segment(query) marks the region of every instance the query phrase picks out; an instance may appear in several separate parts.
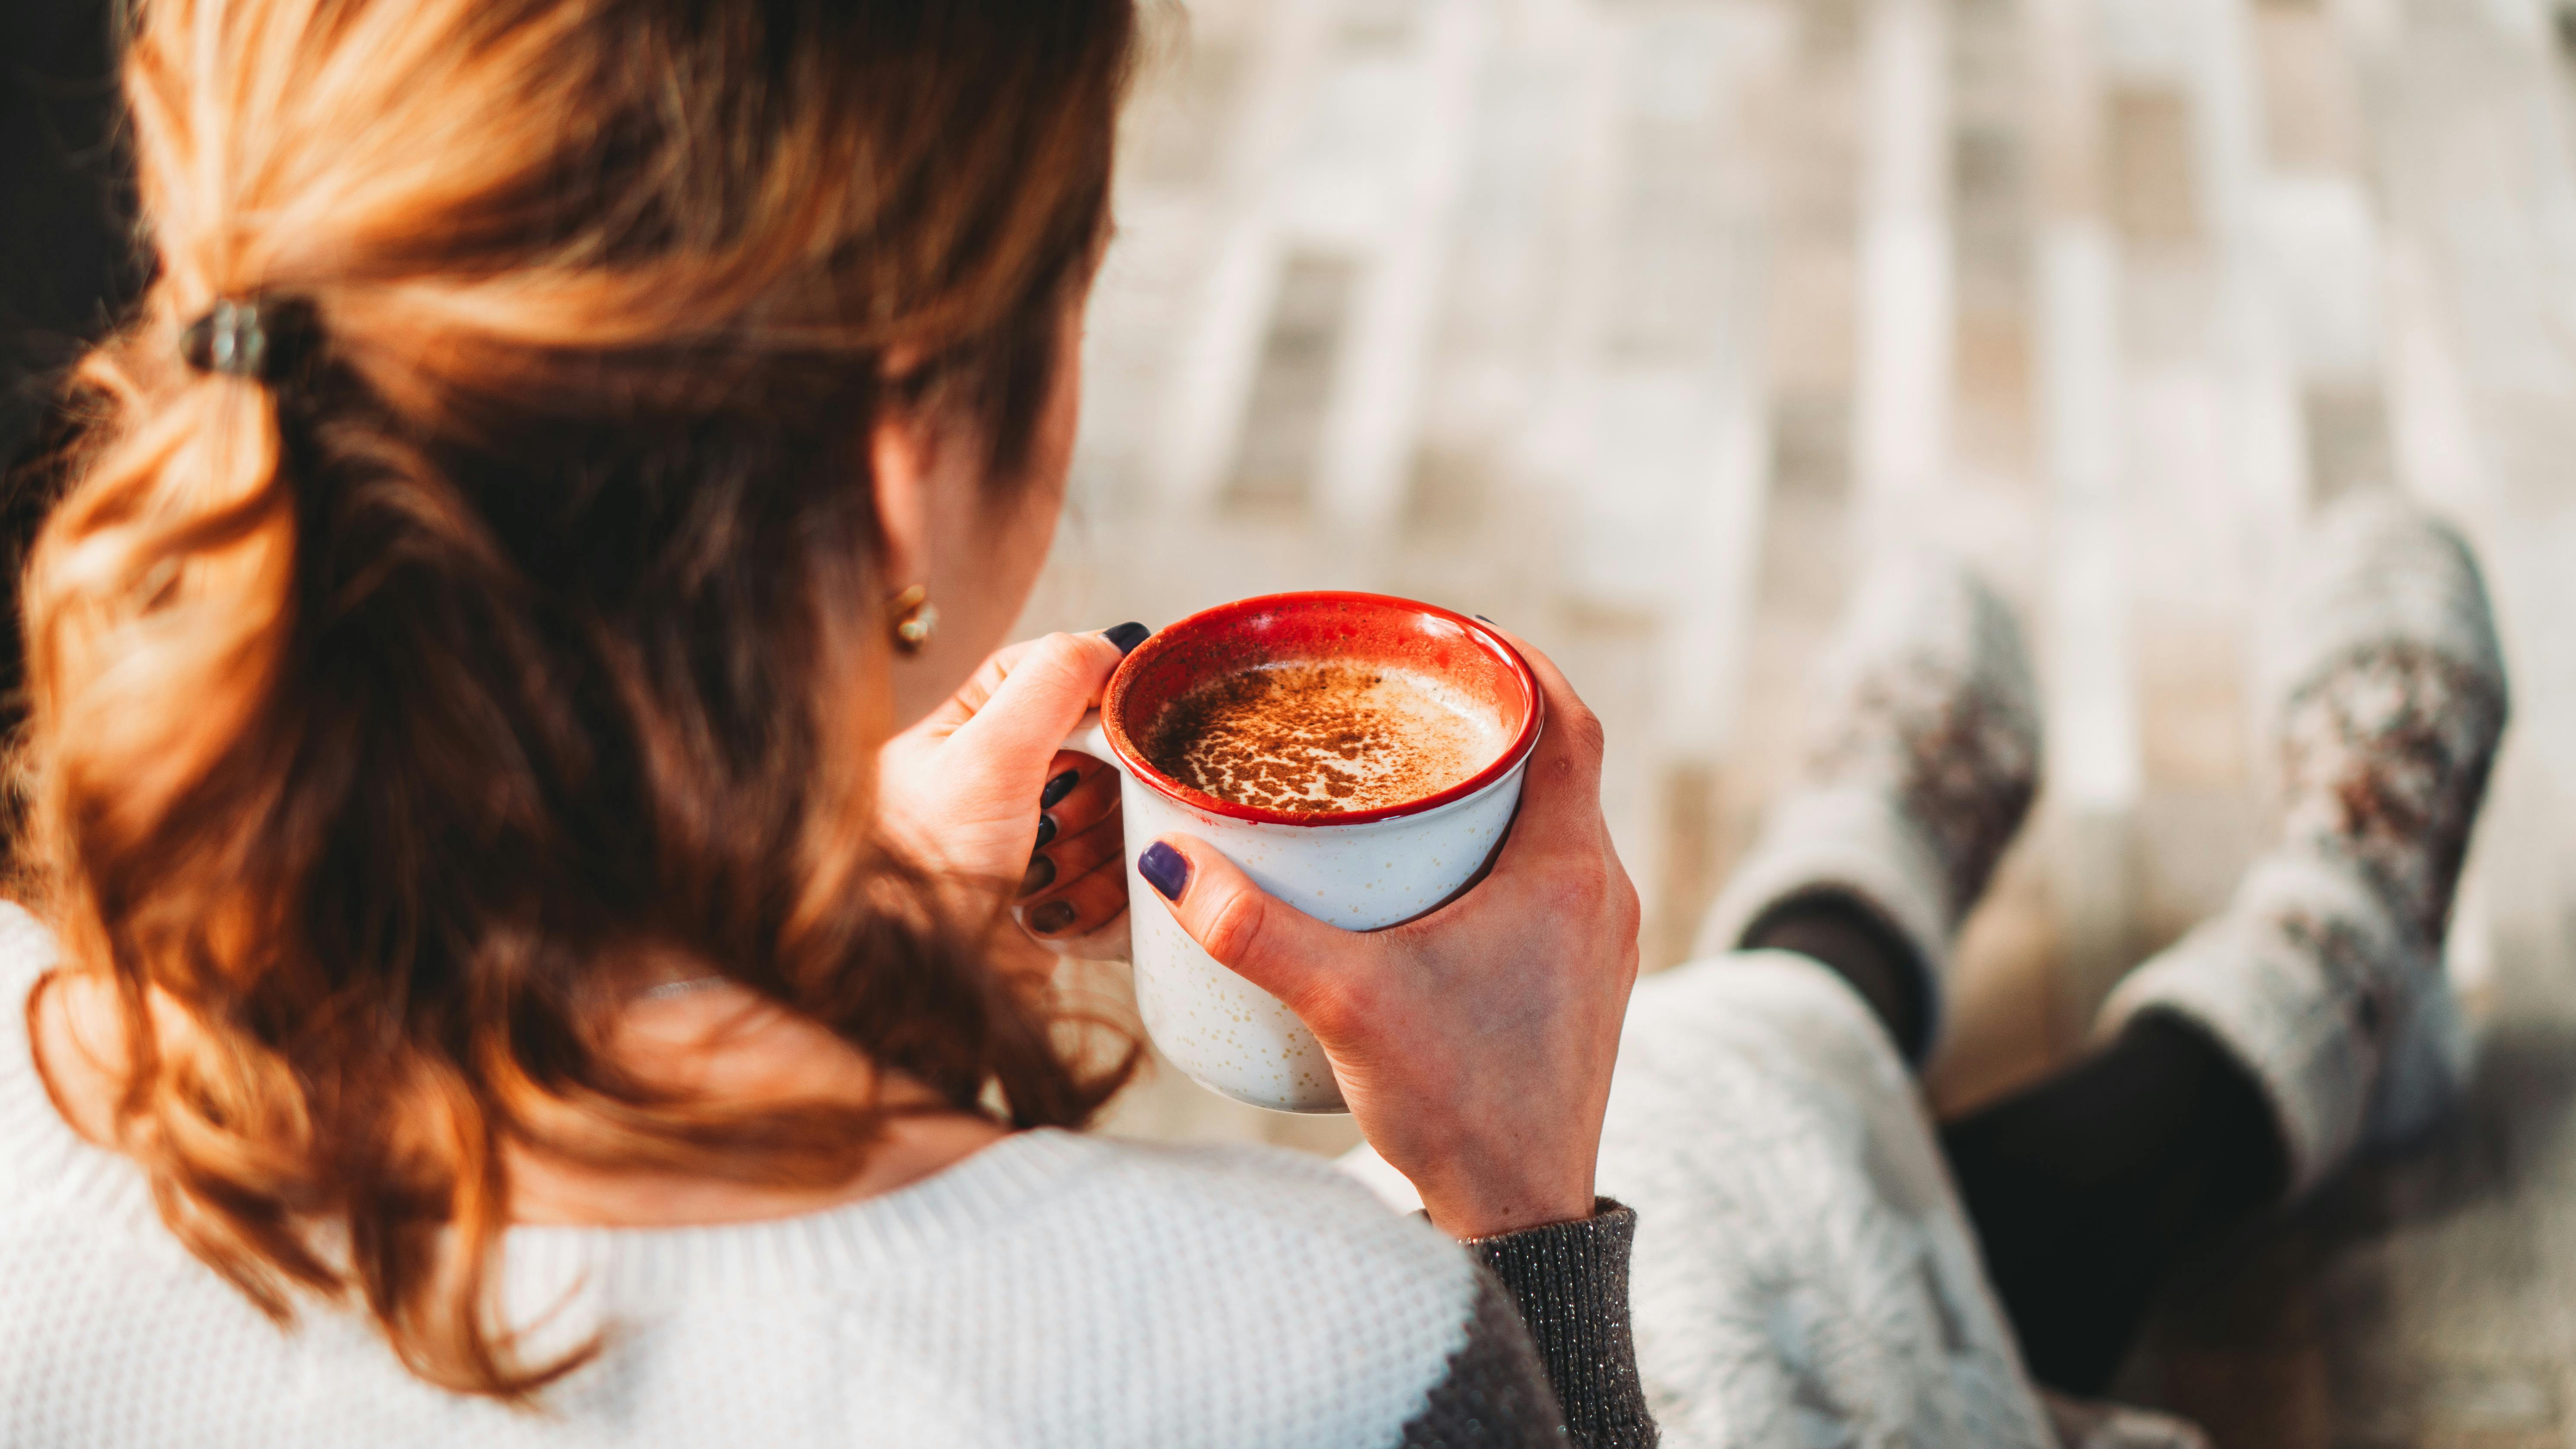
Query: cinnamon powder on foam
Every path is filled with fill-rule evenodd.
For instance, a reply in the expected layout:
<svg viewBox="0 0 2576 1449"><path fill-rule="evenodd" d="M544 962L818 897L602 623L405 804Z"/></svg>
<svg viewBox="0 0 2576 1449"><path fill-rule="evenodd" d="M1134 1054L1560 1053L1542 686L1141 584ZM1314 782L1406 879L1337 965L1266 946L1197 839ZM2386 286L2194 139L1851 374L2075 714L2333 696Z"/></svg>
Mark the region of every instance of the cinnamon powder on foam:
<svg viewBox="0 0 2576 1449"><path fill-rule="evenodd" d="M1471 777L1501 753L1501 723L1450 697L1454 692L1402 672L1334 663L1296 663L1253 669L1204 684L1165 708L1144 746L1156 770L1231 803L1288 813L1329 814L1384 808L1436 794Z"/></svg>

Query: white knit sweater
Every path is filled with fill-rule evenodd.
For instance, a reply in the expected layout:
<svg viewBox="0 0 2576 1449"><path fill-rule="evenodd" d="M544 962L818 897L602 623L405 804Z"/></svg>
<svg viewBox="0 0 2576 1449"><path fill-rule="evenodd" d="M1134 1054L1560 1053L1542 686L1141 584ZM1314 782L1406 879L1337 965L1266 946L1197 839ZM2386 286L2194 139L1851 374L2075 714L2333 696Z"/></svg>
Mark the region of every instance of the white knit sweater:
<svg viewBox="0 0 2576 1449"><path fill-rule="evenodd" d="M539 1341L565 1344L605 1326L605 1357L557 1388L542 1415L444 1393L408 1375L358 1315L316 1307L281 1332L161 1227L137 1169L78 1138L54 1111L31 1065L22 1002L53 951L41 928L14 907L0 907L0 1444L16 1449L124 1446L681 1445L1123 1445L1354 1446L1395 1444L1468 1335L1478 1279L1470 1258L1426 1224L1396 1215L1321 1161L1266 1149L1154 1147L1045 1130L1014 1135L914 1187L836 1210L764 1223L670 1230L519 1228L506 1237L506 1290L514 1314L532 1318L561 1301Z"/></svg>
<svg viewBox="0 0 2576 1449"><path fill-rule="evenodd" d="M31 1068L21 1003L52 948L24 913L0 904L0 1449L90 1449L94 1446L722 1445L1341 1446L1519 1443L1461 1382L1511 1366L1472 1347L1510 1309L1457 1246L1315 1159L1247 1148L1161 1148L1050 1131L1018 1134L909 1189L837 1210L765 1223L677 1230L517 1228L504 1247L513 1321L543 1321L537 1351L609 1329L605 1356L554 1390L541 1417L449 1395L413 1379L355 1314L318 1308L281 1333L162 1229L132 1163L80 1141L55 1113ZM2126 1416L2050 1420L2022 1372L1902 1062L1840 979L1804 958L1754 952L1700 963L1641 982L1614 1085L1600 1181L1640 1210L1634 1264L1638 1356L1666 1445L2059 1445L2198 1443L2189 1433ZM1358 1168L1400 1198L1402 1181L1370 1161Z"/></svg>

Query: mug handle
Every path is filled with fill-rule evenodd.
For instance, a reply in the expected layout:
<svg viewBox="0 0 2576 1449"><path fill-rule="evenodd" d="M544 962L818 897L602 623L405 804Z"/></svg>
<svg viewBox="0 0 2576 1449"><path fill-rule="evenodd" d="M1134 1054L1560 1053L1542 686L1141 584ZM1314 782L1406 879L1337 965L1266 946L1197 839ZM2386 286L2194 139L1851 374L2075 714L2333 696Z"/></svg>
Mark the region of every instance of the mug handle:
<svg viewBox="0 0 2576 1449"><path fill-rule="evenodd" d="M1098 709L1087 711L1080 723L1060 744L1060 749L1091 756L1109 765L1114 769L1119 767L1118 757L1108 744Z"/></svg>

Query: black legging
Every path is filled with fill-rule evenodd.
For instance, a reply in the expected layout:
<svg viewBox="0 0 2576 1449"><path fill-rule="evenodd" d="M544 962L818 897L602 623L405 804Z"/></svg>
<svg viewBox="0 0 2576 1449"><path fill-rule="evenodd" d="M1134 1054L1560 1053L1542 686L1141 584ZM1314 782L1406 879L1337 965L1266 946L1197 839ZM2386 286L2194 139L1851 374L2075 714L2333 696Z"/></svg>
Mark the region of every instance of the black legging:
<svg viewBox="0 0 2576 1449"><path fill-rule="evenodd" d="M2261 1088L2203 1030L2179 1017L2149 1013L2134 1020L2115 1041L2034 1085L1943 1128L1942 1144L1982 1247L1987 1270L2036 1378L2053 1387L2089 1395L2105 1386L2133 1340L2161 1276L2182 1247L2237 1223L2278 1197L2286 1178L2286 1154ZM1859 990L1903 1049L1919 1047L1925 1020L1912 953L1902 939L1846 896L1824 893L1791 901L1755 924L1744 944L1798 951L1835 969Z"/></svg>

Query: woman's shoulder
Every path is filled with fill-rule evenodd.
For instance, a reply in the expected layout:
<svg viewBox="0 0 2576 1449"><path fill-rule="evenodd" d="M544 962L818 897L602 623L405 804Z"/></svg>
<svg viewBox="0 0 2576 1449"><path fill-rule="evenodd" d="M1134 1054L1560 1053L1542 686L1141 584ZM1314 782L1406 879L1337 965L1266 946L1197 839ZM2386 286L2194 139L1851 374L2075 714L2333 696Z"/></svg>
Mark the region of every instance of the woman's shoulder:
<svg viewBox="0 0 2576 1449"><path fill-rule="evenodd" d="M1049 1134L1077 1168L1067 1173L1054 1199L1057 1210L1088 1230L1138 1238L1147 1252L1167 1252L1187 1241L1195 1252L1232 1256L1256 1254L1267 1264L1373 1272L1464 1300L1472 1274L1466 1254L1420 1218L1396 1213L1356 1179L1313 1154L1246 1144L1167 1144L1095 1135Z"/></svg>
<svg viewBox="0 0 2576 1449"><path fill-rule="evenodd" d="M1175 1145L1086 1136L1078 1140L1091 1163L1068 1178L1053 1201L1063 1226L1097 1252L1098 1277L1118 1280L1136 1295L1175 1295L1203 1303L1211 1313L1242 1314L1286 1328L1303 1323L1327 1338L1363 1321L1388 1334L1382 1342L1437 1346L1440 1358L1455 1346L1475 1297L1474 1262L1455 1243L1419 1217L1401 1215L1324 1159L1283 1149L1245 1145Z"/></svg>
<svg viewBox="0 0 2576 1449"><path fill-rule="evenodd" d="M1113 1442L1394 1443L1465 1342L1477 1302L1478 1272L1466 1252L1421 1219L1399 1214L1324 1160L1275 1148L1152 1144L1103 1137L1050 1134L1070 1166L1030 1220L977 1244L973 1269L951 1261L925 1274L945 1297L981 1278L1005 1296L1014 1325L1083 1359L1080 1378L1133 1379L1172 1387L1174 1393L1141 1395ZM1011 1400L1012 1391L996 1380L972 1386L981 1401ZM952 1329L976 1337L965 1310ZM924 1304L926 1318L948 1316Z"/></svg>
<svg viewBox="0 0 2576 1449"><path fill-rule="evenodd" d="M1268 1148L1156 1145L1052 1129L1016 1133L917 1185L805 1218L670 1232L513 1231L509 1269L528 1302L550 1302L575 1281L595 1285L603 1311L656 1326L631 1340L637 1374L685 1361L689 1373L754 1374L743 1345L790 1340L834 1345L829 1383L875 1411L906 1403L933 1417L971 1411L984 1430L916 1437L1057 1443L1070 1414L1084 1443L1392 1444L1421 1409L1469 1335L1479 1280L1470 1257L1426 1223L1397 1214L1323 1160Z"/></svg>
<svg viewBox="0 0 2576 1449"><path fill-rule="evenodd" d="M1075 1148L1106 1191L1145 1189L1189 1194L1229 1209L1261 1214L1286 1212L1301 1216L1319 1213L1337 1224L1365 1225L1402 1224L1408 1237L1423 1224L1391 1211L1373 1192L1330 1160L1307 1152L1250 1143L1173 1143L1093 1133L1043 1133Z"/></svg>

